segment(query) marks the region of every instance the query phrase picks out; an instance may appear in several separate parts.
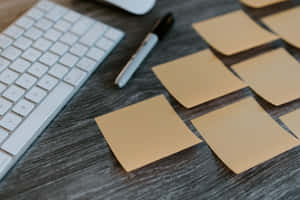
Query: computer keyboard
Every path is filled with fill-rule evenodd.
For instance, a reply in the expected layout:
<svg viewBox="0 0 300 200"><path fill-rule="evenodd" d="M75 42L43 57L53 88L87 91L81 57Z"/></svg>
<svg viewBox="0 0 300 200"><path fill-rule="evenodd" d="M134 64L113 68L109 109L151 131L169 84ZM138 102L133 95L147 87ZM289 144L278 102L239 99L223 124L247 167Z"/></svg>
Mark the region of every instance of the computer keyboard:
<svg viewBox="0 0 300 200"><path fill-rule="evenodd" d="M123 32L119 30L80 14L76 12L46 0L42 0L10 26L0 35L0 155L0 178L2 178L41 133L50 122L88 78L91 74L103 61L124 36Z"/></svg>

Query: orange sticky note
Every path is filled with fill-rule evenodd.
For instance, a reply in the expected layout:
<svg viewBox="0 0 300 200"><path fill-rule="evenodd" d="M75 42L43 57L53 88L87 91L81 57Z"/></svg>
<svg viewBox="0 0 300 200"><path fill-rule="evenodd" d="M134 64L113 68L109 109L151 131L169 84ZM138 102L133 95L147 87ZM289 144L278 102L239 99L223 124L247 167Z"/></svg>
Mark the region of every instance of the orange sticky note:
<svg viewBox="0 0 300 200"><path fill-rule="evenodd" d="M254 48L278 39L278 36L274 35L261 27L257 24L246 14L242 10L238 10L221 16L219 16L206 20L193 24L194 29L215 49L221 53L225 55L231 55L247 50Z"/></svg>
<svg viewBox="0 0 300 200"><path fill-rule="evenodd" d="M255 8L261 8L272 5L286 1L288 0L240 0L240 2L250 7Z"/></svg>
<svg viewBox="0 0 300 200"><path fill-rule="evenodd" d="M299 23L300 15L300 6L290 9L262 18L262 22L267 25L270 29L276 33L284 40L291 45L300 48L300 36L299 38L300 32L300 21Z"/></svg>
<svg viewBox="0 0 300 200"><path fill-rule="evenodd" d="M299 145L299 140L284 130L260 107L252 97L249 97L238 102L207 114L191 121L195 127L203 137L207 143L216 154L234 173L238 174L247 170L276 156L290 149Z"/></svg>
<svg viewBox="0 0 300 200"><path fill-rule="evenodd" d="M112 151L123 167L128 172L137 169L158 160L178 152L195 145L202 141L190 131L172 108L163 95L158 96L119 110L96 118L96 122L103 134Z"/></svg>
<svg viewBox="0 0 300 200"><path fill-rule="evenodd" d="M191 55L169 62L153 68L155 74L173 96L183 105L187 108L190 108L208 101L225 95L248 86L244 83L231 72L226 67L211 51L207 49Z"/></svg>
<svg viewBox="0 0 300 200"><path fill-rule="evenodd" d="M300 72L300 63L295 59L283 48L279 48L247 60L232 66L232 68L254 91L266 100L273 104L277 106L291 101L300 98L300 80L299 76Z"/></svg>

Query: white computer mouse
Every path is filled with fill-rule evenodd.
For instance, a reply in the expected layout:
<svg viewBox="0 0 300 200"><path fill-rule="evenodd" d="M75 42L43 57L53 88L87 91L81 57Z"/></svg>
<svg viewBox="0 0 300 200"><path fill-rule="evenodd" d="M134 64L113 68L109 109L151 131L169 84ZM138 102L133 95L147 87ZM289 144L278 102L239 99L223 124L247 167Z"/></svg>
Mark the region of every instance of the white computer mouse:
<svg viewBox="0 0 300 200"><path fill-rule="evenodd" d="M110 4L111 4L127 11L133 14L139 15L143 15L149 12L154 6L156 2L156 0L99 0Z"/></svg>

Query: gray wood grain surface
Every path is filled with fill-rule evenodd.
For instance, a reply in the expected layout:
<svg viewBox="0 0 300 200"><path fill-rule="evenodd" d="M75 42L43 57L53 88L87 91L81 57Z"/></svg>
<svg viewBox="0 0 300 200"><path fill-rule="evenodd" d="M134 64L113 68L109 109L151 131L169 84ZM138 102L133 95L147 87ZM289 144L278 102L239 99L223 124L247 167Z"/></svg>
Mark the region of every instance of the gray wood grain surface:
<svg viewBox="0 0 300 200"><path fill-rule="evenodd" d="M289 2L257 10L244 7L236 0L158 0L157 5L151 13L140 17L131 15L117 9L105 6L90 0L58 0L58 2L111 25L121 28L126 32L127 36L72 100L50 125L42 135L4 179L0 184L0 200L7 200L60 200L137 199L176 199L180 200L205 199L300 199L300 147L283 154L240 175L235 175L216 157L205 143L201 144L138 170L131 173L125 173L112 154L101 133L94 122L93 118L159 94L164 93L178 113L191 129L198 135L189 120L249 96L254 96L263 107L276 120L282 115L300 107L300 100L278 107L274 107L258 97L248 88L225 96L188 110L185 109L170 96L151 71L153 66L208 48L207 44L201 39L191 27L192 23L242 8L257 21L263 16L299 5L300 1ZM119 90L113 84L114 79L158 17L162 15L168 11L174 12L177 21L175 27L165 39L157 47L143 65L125 89ZM31 5L35 0L0 0L0 25L2 29ZM283 46L299 60L300 56L300 50L294 48L281 41L277 41L270 44L231 57L217 56L223 60L227 66L277 47Z"/></svg>

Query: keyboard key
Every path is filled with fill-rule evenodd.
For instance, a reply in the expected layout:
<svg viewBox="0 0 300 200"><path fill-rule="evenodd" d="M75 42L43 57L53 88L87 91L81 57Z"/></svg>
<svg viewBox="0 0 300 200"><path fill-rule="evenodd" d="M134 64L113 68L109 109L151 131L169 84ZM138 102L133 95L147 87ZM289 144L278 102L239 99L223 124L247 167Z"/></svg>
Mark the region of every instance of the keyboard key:
<svg viewBox="0 0 300 200"><path fill-rule="evenodd" d="M66 44L70 45L71 47L78 39L78 37L77 36L73 34L68 32L69 33L66 33L59 39Z"/></svg>
<svg viewBox="0 0 300 200"><path fill-rule="evenodd" d="M69 48L68 46L62 43L58 42L56 43L52 46L50 50L55 53L61 56L65 54L68 50Z"/></svg>
<svg viewBox="0 0 300 200"><path fill-rule="evenodd" d="M55 4L49 1L41 1L37 4L37 8L38 8L47 12L48 11L49 11L55 7Z"/></svg>
<svg viewBox="0 0 300 200"><path fill-rule="evenodd" d="M103 37L103 38L100 39L96 44L97 47L106 51L110 51L114 46L116 44L112 41Z"/></svg>
<svg viewBox="0 0 300 200"><path fill-rule="evenodd" d="M12 103L7 100L5 100L5 99L1 97L0 100L0 115L2 116L9 110L12 105Z"/></svg>
<svg viewBox="0 0 300 200"><path fill-rule="evenodd" d="M31 46L32 42L32 40L26 38L22 36L20 37L14 42L14 46L15 46L24 51L25 50Z"/></svg>
<svg viewBox="0 0 300 200"><path fill-rule="evenodd" d="M64 65L68 67L72 67L78 62L79 58L69 53L66 54L61 58L59 62Z"/></svg>
<svg viewBox="0 0 300 200"><path fill-rule="evenodd" d="M7 86L1 83L0 84L0 93L2 93L7 87Z"/></svg>
<svg viewBox="0 0 300 200"><path fill-rule="evenodd" d="M54 28L55 28L60 31L63 32L65 32L69 30L71 26L72 25L68 22L64 20L61 20L57 22L54 26Z"/></svg>
<svg viewBox="0 0 300 200"><path fill-rule="evenodd" d="M7 113L0 121L0 126L10 131L12 131L21 123L22 119L21 117L13 113Z"/></svg>
<svg viewBox="0 0 300 200"><path fill-rule="evenodd" d="M49 74L50 74L60 79L63 78L68 71L68 68L67 68L60 64L55 64L54 67L53 67L49 70Z"/></svg>
<svg viewBox="0 0 300 200"><path fill-rule="evenodd" d="M22 52L22 51L18 49L11 46L10 46L2 52L2 56L10 60L15 60Z"/></svg>
<svg viewBox="0 0 300 200"><path fill-rule="evenodd" d="M22 57L29 61L34 62L43 54L41 52L32 48L29 48L28 50L23 53Z"/></svg>
<svg viewBox="0 0 300 200"><path fill-rule="evenodd" d="M39 78L45 74L48 70L48 67L40 63L36 63L34 64L33 64L31 68L27 71L30 73L35 76Z"/></svg>
<svg viewBox="0 0 300 200"><path fill-rule="evenodd" d="M67 11L67 9L63 7L59 6L57 6L49 12L46 16L46 18L47 18L53 21L58 21Z"/></svg>
<svg viewBox="0 0 300 200"><path fill-rule="evenodd" d="M38 9L34 8L33 8L27 12L26 16L27 16L35 20L39 20L40 18L44 16L44 13Z"/></svg>
<svg viewBox="0 0 300 200"><path fill-rule="evenodd" d="M86 17L82 17L79 21L75 23L73 27L71 28L71 32L72 32L80 36L83 35L94 22L93 20Z"/></svg>
<svg viewBox="0 0 300 200"><path fill-rule="evenodd" d="M45 19L41 19L34 25L44 31L46 31L51 27L52 27L53 24L54 23L49 20Z"/></svg>
<svg viewBox="0 0 300 200"><path fill-rule="evenodd" d="M21 100L14 106L12 110L16 113L24 117L26 117L33 109L35 105L32 103L24 99ZM0 133L1 135L1 130Z"/></svg>
<svg viewBox="0 0 300 200"><path fill-rule="evenodd" d="M1 73L0 76L0 81L8 85L12 84L17 78L18 78L19 74L8 69L7 69Z"/></svg>
<svg viewBox="0 0 300 200"><path fill-rule="evenodd" d="M51 43L50 41L43 38L39 38L33 45L33 47L43 52L47 51L50 47L52 45L52 41Z"/></svg>
<svg viewBox="0 0 300 200"><path fill-rule="evenodd" d="M49 66L51 66L55 64L59 58L60 57L56 55L49 52L45 53L40 59L40 62Z"/></svg>
<svg viewBox="0 0 300 200"><path fill-rule="evenodd" d="M90 49L86 55L90 58L95 59L93 60L97 61L103 58L105 55L106 53L102 50L94 47Z"/></svg>
<svg viewBox="0 0 300 200"><path fill-rule="evenodd" d="M69 11L64 17L64 19L65 19L70 22L73 23L77 21L80 17L80 14L77 13L73 11Z"/></svg>
<svg viewBox="0 0 300 200"><path fill-rule="evenodd" d="M20 73L23 73L24 72L30 67L31 63L21 58L18 59L14 62L11 64L10 68Z"/></svg>
<svg viewBox="0 0 300 200"><path fill-rule="evenodd" d="M99 37L103 35L104 32L107 28L107 26L101 23L96 23L80 40L80 42L88 46L92 46L98 39Z"/></svg>
<svg viewBox="0 0 300 200"><path fill-rule="evenodd" d="M48 75L46 75L38 82L38 86L39 86L44 89L48 90L48 91L53 89L54 87L58 82L59 81L55 78Z"/></svg>
<svg viewBox="0 0 300 200"><path fill-rule="evenodd" d="M96 62L88 58L83 58L78 62L77 66L81 69L88 72L91 72L98 66Z"/></svg>
<svg viewBox="0 0 300 200"><path fill-rule="evenodd" d="M87 47L78 43L76 44L71 48L70 52L74 54L75 55L76 55L80 57L84 56L88 49Z"/></svg>
<svg viewBox="0 0 300 200"><path fill-rule="evenodd" d="M62 33L53 29L49 29L44 36L45 38L50 40L54 42L56 42L62 35Z"/></svg>
<svg viewBox="0 0 300 200"><path fill-rule="evenodd" d="M123 37L123 33L120 31L116 29L112 28L110 28L104 35L105 37L110 39L114 41L118 41Z"/></svg>
<svg viewBox="0 0 300 200"><path fill-rule="evenodd" d="M47 94L46 92L38 87L33 87L25 96L27 99L32 101L36 103L39 103Z"/></svg>
<svg viewBox="0 0 300 200"><path fill-rule="evenodd" d="M44 33L42 31L36 28L33 27L31 28L27 31L24 33L24 37L25 36L35 41L36 40L40 37L42 37L40 36Z"/></svg>
<svg viewBox="0 0 300 200"><path fill-rule="evenodd" d="M5 130L2 128L0 128L0 144L3 143L4 140L9 136L9 132ZM0 162L0 171L1 169L1 160Z"/></svg>
<svg viewBox="0 0 300 200"><path fill-rule="evenodd" d="M25 94L25 90L17 86L13 85L9 87L3 94L3 96L10 100L14 102L16 102Z"/></svg>
<svg viewBox="0 0 300 200"><path fill-rule="evenodd" d="M0 57L0 72L2 72L5 68L9 66L10 62L9 61L5 59Z"/></svg>
<svg viewBox="0 0 300 200"><path fill-rule="evenodd" d="M12 159L12 157L6 153L2 151L0 151L0 173L2 173L2 177L4 175L3 172L4 171L10 166Z"/></svg>
<svg viewBox="0 0 300 200"><path fill-rule="evenodd" d="M11 25L9 28L4 31L4 35L5 34L10 37L16 39L24 33L24 29L18 27L14 25Z"/></svg>
<svg viewBox="0 0 300 200"><path fill-rule="evenodd" d="M37 79L30 75L26 73L22 75L16 82L16 84L27 90L31 88L35 83L37 80Z"/></svg>
<svg viewBox="0 0 300 200"><path fill-rule="evenodd" d="M8 37L4 35L0 34L0 48L4 49L8 47L13 41L13 40Z"/></svg>
<svg viewBox="0 0 300 200"><path fill-rule="evenodd" d="M23 17L18 20L17 20L16 24L21 27L25 29L29 29L34 23L34 20L31 19L25 16Z"/></svg>
<svg viewBox="0 0 300 200"><path fill-rule="evenodd" d="M60 83L31 114L28 117L4 143L1 148L13 155L16 155L21 152L28 147L30 141L34 139L40 134L39 129L44 125L46 121L53 119L55 113L63 106L66 99L71 95L73 91L73 87L65 83Z"/></svg>
<svg viewBox="0 0 300 200"><path fill-rule="evenodd" d="M87 75L87 73L80 70L76 68L75 68L73 69L72 69L70 73L66 75L67 76L63 79L68 83L69 83L74 86L79 86L83 82Z"/></svg>

